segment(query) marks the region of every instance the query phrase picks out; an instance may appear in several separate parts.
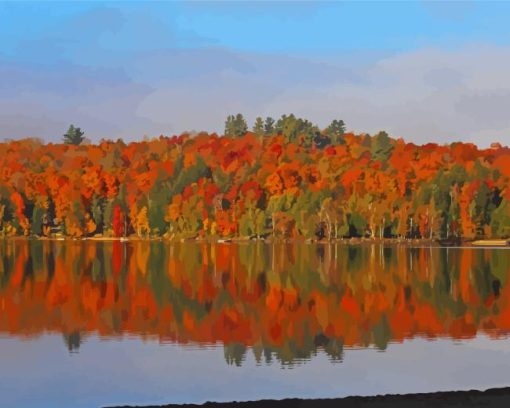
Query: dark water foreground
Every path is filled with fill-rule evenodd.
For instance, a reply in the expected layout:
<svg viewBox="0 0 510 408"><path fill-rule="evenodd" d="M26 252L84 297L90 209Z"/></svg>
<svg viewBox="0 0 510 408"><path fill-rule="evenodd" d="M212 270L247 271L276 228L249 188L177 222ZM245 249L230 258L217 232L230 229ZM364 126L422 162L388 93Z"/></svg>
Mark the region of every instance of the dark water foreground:
<svg viewBox="0 0 510 408"><path fill-rule="evenodd" d="M267 400L240 402L220 403L208 402L200 405L192 404L185 404L181 405L173 404L161 406L144 406L143 408L261 408L273 407L278 408L360 408L413 407L506 407L510 406L510 387L483 391L472 390L468 391L458 391L400 395L389 395L369 397L350 397L334 399L315 399L311 400L301 399ZM133 406L109 407L112 408L134 408Z"/></svg>
<svg viewBox="0 0 510 408"><path fill-rule="evenodd" d="M264 408L268 407L283 408L358 408L415 407L506 407L510 406L510 387L483 391L474 390L401 395L389 395L369 397L350 397L334 399L315 399L311 400L301 399L267 400L243 402L218 403L208 402L201 405L192 404L156 406L144 406L144 408L240 408ZM110 408L134 408L128 406Z"/></svg>
<svg viewBox="0 0 510 408"><path fill-rule="evenodd" d="M310 399L480 389L508 386L510 367L510 250L503 248L413 248L370 244L366 246L246 243L226 244L142 242L94 242L2 241L0 245L0 406L45 408L58 406L89 407L122 405L175 404L295 398Z"/></svg>

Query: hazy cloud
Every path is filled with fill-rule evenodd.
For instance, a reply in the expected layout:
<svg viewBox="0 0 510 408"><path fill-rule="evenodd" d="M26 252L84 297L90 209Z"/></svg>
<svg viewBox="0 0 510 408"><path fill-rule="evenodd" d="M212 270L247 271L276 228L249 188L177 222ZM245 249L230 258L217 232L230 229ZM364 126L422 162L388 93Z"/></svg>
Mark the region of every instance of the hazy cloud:
<svg viewBox="0 0 510 408"><path fill-rule="evenodd" d="M510 145L510 122L506 110L510 97L510 48L474 45L453 51L428 49L385 56L350 54L315 57L248 53L219 48L166 48L150 51L128 51L117 57L117 62L100 68L66 61L45 65L0 59L0 137L11 138L37 136L56 141L71 122L83 127L90 138L97 139L103 137L135 139L143 135L156 135L192 130L222 131L225 117L230 113L243 112L251 122L258 115L277 117L290 112L306 117L324 127L334 118L343 118L351 130L373 133L383 128L394 135L416 142L468 140L484 145L496 140Z"/></svg>
<svg viewBox="0 0 510 408"><path fill-rule="evenodd" d="M442 142L469 140L484 145L496 140L510 144L510 123L505 112L510 90L510 79L504 73L510 69L509 49L498 47L491 48L472 46L454 52L431 49L395 55L360 65L351 71L339 62L320 63L310 60L279 56L272 61L266 56L238 55L235 60L244 58L245 64L230 64L223 51L217 51L225 64L212 71L204 67L202 74L197 74L195 80L160 87L143 100L137 113L152 120L162 121L164 117L185 128L208 128L220 131L226 114L241 111L252 121L257 114L278 116L290 112L306 117L325 127L332 118L343 118L352 130L374 132L385 129L397 136L420 143L431 141Z"/></svg>

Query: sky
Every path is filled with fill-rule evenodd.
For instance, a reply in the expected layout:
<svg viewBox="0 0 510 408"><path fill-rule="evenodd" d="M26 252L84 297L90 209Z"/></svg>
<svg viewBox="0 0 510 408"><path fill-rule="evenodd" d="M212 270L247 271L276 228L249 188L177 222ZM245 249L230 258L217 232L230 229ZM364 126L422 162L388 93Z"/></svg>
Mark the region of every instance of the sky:
<svg viewBox="0 0 510 408"><path fill-rule="evenodd" d="M374 133L380 130L416 143L465 141L487 146L496 141L510 145L510 74L510 31L508 24L510 2L439 1L273 2L264 1L212 2L77 2L0 2L0 139L35 137L58 142L71 123L82 128L90 140L123 138L127 141L156 136L178 134L184 131L223 131L226 115L242 112L251 126L256 116L278 116L291 113L309 119L324 128L334 119L343 119L350 131Z"/></svg>

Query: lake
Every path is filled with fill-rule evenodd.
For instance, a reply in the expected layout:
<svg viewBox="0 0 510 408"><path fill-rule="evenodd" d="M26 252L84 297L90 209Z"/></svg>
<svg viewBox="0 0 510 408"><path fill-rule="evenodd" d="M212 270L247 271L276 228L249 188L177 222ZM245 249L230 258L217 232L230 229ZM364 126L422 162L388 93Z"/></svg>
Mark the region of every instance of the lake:
<svg viewBox="0 0 510 408"><path fill-rule="evenodd" d="M507 336L510 331L510 250L503 248L448 248L334 244L236 243L214 244L189 242L175 243L156 241L119 242L0 240L0 405L12 407L53 407L57 406L90 407L120 404L153 404L297 397L307 398L466 389L508 386L506 375L510 369L510 349Z"/></svg>

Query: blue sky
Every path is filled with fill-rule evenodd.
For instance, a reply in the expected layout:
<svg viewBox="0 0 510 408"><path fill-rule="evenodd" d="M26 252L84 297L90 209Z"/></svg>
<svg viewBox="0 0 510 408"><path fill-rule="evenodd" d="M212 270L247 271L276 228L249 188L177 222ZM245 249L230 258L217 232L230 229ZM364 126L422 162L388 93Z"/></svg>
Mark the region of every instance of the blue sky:
<svg viewBox="0 0 510 408"><path fill-rule="evenodd" d="M58 140L70 122L80 125L92 140L122 137L128 140L189 130L222 131L224 118L230 113L243 112L251 122L258 115L278 116L291 111L325 126L334 118L342 118L353 131L370 132L385 129L396 136L419 142L465 140L485 144L495 139L510 144L510 127L504 107L510 100L510 79L505 74L510 68L510 30L507 25L510 2L433 2L429 1L389 2L247 2L38 2L0 2L0 138L40 137L46 140Z"/></svg>

